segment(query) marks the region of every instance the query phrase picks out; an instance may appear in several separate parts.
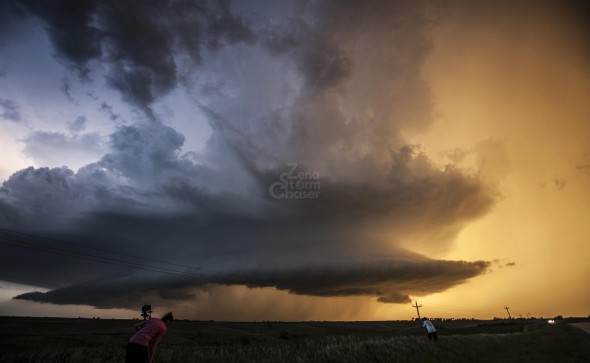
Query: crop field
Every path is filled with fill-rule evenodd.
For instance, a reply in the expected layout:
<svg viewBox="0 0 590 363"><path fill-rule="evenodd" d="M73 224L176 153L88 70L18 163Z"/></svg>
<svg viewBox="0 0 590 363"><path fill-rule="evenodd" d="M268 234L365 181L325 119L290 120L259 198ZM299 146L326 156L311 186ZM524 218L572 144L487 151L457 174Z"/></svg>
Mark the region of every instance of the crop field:
<svg viewBox="0 0 590 363"><path fill-rule="evenodd" d="M439 334L439 342L429 342L424 331L417 322L403 321L379 322L251 322L175 321L159 346L155 362L394 362L590 362L590 334L569 325L567 318L555 325L548 325L545 320L523 320L476 321L472 320L435 321ZM133 331L133 325L138 321L126 320L2 317L0 321L0 362L123 362L126 343Z"/></svg>

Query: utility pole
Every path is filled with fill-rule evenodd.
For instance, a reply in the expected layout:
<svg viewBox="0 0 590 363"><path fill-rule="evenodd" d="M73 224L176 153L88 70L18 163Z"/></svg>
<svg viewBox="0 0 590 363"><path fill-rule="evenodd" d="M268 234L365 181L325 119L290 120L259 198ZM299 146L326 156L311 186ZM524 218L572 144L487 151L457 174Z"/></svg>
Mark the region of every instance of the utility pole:
<svg viewBox="0 0 590 363"><path fill-rule="evenodd" d="M511 319L511 316L509 312L509 308L510 307L506 306L504 308L507 312L509 316L509 319Z"/></svg>
<svg viewBox="0 0 590 363"><path fill-rule="evenodd" d="M423 306L420 304L419 306L416 300L415 305L412 305L412 307L415 307L417 311L418 319L419 321L420 319L420 317L419 308Z"/></svg>

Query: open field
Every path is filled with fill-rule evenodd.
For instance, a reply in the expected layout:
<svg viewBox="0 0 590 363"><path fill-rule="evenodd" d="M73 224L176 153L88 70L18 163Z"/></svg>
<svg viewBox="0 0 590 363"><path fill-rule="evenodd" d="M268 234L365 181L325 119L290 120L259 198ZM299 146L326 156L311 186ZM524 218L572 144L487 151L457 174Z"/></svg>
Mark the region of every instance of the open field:
<svg viewBox="0 0 590 363"><path fill-rule="evenodd" d="M563 322L551 326L540 320L521 320L465 321L435 321L439 334L439 343L428 342L422 327L415 322L404 321L390 322L259 322L252 323L175 321L160 346L156 362L542 362L590 362L590 334ZM0 321L0 362L122 362L126 343L137 321L120 320L2 317Z"/></svg>

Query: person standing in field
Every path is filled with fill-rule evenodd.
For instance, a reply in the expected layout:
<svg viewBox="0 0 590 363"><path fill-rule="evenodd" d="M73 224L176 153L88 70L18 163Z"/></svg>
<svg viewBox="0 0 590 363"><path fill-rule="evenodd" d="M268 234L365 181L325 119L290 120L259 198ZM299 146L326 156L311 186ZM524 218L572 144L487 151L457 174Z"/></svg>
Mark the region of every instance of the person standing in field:
<svg viewBox="0 0 590 363"><path fill-rule="evenodd" d="M169 325L174 320L173 315L170 311L160 319L156 318L152 318L135 325L136 332L129 340L127 345L125 363L152 363L156 353L156 349L159 342L165 334Z"/></svg>
<svg viewBox="0 0 590 363"><path fill-rule="evenodd" d="M431 340L433 340L435 343L438 339L436 329L432 323L425 317L423 319L423 324L422 324L427 330L428 339Z"/></svg>

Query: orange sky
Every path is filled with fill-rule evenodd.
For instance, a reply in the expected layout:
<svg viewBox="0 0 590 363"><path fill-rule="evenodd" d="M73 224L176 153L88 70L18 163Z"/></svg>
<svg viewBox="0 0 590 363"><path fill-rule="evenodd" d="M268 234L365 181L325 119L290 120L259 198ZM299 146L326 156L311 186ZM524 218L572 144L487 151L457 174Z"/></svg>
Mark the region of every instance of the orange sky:
<svg viewBox="0 0 590 363"><path fill-rule="evenodd" d="M428 301L454 306L463 305L476 309L498 308L508 304L514 313L550 316L560 314L586 316L590 308L590 292L583 287L590 284L590 218L590 145L587 140L590 132L590 71L587 45L575 23L568 22L562 9L545 9L541 8L531 9L528 19L486 16L469 32L461 31L462 21L449 22L434 31L436 46L425 70L436 102L437 121L429 134L414 138L431 155L438 155L443 160L448 151L458 147L468 153L460 165L482 172L490 182L499 184L501 199L492 212L481 220L466 227L458 237L453 248L439 257L454 259L498 258L516 262L513 268L499 269L437 296L426 297Z"/></svg>

